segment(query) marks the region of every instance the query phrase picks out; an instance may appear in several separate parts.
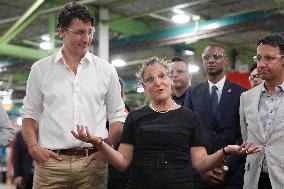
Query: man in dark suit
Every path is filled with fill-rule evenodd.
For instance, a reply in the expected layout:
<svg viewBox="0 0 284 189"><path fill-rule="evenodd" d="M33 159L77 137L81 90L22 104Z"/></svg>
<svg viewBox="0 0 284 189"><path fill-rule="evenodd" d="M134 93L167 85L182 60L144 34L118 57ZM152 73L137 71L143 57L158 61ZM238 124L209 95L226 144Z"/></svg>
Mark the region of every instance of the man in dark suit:
<svg viewBox="0 0 284 189"><path fill-rule="evenodd" d="M186 97L184 106L200 114L204 124L203 135L208 154L211 154L224 147L230 144L241 144L241 135L239 121L239 114L240 94L246 90L242 87L227 80L225 76L225 68L228 64L228 61L225 50L221 45L216 44L212 44L205 48L202 56L203 62L203 66L209 80L189 90ZM244 165L245 159L242 157L232 156L228 156L226 161L223 165L200 176L202 178L196 178L196 188L203 189L241 189L243 184Z"/></svg>
<svg viewBox="0 0 284 189"><path fill-rule="evenodd" d="M28 151L28 149L25 143L21 132L18 132L16 136L13 152L14 170L14 177L15 177L14 181L17 188L18 189L32 189L33 177L33 160Z"/></svg>

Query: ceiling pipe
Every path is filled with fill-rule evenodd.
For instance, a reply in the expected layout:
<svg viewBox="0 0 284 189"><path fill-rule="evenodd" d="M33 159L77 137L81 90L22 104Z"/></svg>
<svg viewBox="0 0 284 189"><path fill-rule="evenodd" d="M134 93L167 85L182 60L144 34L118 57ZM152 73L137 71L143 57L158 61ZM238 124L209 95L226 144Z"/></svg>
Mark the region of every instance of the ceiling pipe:
<svg viewBox="0 0 284 189"><path fill-rule="evenodd" d="M245 31L252 27L262 24L266 21L273 20L281 21L284 16L283 14L271 13L261 13L258 12L254 13L249 13L217 19L207 21L203 21L199 22L198 31L193 23L191 24L162 31L134 37L130 37L111 41L110 46L112 48L121 48L122 46L127 47L133 48L133 46L161 45L169 45L185 43L190 43L195 42L202 39L219 36L229 33L239 31ZM207 26L214 23L218 23L219 27L215 29L206 29L206 25Z"/></svg>

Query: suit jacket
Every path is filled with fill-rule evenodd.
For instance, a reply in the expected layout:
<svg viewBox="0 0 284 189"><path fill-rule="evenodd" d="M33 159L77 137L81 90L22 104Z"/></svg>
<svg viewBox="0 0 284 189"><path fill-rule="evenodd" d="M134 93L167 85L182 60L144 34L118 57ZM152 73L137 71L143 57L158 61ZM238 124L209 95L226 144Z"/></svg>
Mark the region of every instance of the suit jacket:
<svg viewBox="0 0 284 189"><path fill-rule="evenodd" d="M239 122L239 113L240 97L241 93L245 91L245 88L233 83L226 79L223 88L221 97L218 105L216 118L214 117L210 105L210 100L209 85L207 81L189 90L186 97L185 102L185 107L199 113L203 122L203 137L208 154L211 154L226 146L230 144L241 144L242 142L240 127ZM229 171L226 175L225 179L222 185L222 189L227 186L238 185L242 185L243 181L244 168L245 158L236 156L229 156L227 162L229 167Z"/></svg>
<svg viewBox="0 0 284 189"><path fill-rule="evenodd" d="M276 113L274 120L268 128L267 127L266 136L264 135L258 112L259 104L261 93L261 89L264 84L262 84L246 92L241 95L240 116L241 129L243 140L249 140L253 141L254 145L263 147L262 151L256 154L247 156L246 160L244 182L244 189L257 189L260 175L262 168L262 164L264 157L266 157L267 165L272 188L279 189L284 189L284 97L279 106L279 108Z"/></svg>
<svg viewBox="0 0 284 189"><path fill-rule="evenodd" d="M16 138L13 150L14 171L14 177L21 176L23 176L24 180L24 183L26 183L32 174L33 166L33 160L28 151L27 147L25 143L22 135L21 132L18 132L16 136Z"/></svg>

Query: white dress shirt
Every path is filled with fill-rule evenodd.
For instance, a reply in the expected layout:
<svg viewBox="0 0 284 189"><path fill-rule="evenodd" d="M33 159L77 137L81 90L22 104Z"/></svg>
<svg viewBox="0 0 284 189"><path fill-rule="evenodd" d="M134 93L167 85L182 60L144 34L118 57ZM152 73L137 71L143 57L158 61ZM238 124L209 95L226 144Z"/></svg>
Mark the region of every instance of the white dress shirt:
<svg viewBox="0 0 284 189"><path fill-rule="evenodd" d="M215 84L214 84L210 81L208 79L209 87L209 91L211 94L212 88L212 86L215 85L218 89L216 92L218 96L218 101L219 103L222 94L222 90L224 86L226 78L225 75L222 79Z"/></svg>
<svg viewBox="0 0 284 189"><path fill-rule="evenodd" d="M125 106L121 97L121 90L116 70L111 64L88 52L81 60L78 66L76 75L67 65L61 51L60 52L40 60L33 65L27 82L27 89L23 107L21 112L22 118L31 118L39 123L39 143L42 147L50 149L65 149L77 147L85 147L89 145L74 138L71 132L77 124L88 126L91 133L106 139L108 135L106 127L106 121L108 120L110 124L117 121L124 122L126 115L123 110Z"/></svg>

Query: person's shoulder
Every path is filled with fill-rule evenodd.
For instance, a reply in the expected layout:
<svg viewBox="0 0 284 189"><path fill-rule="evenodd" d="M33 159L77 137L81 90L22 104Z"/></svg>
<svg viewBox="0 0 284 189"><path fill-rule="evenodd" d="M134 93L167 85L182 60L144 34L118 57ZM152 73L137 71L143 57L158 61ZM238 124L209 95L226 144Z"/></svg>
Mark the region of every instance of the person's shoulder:
<svg viewBox="0 0 284 189"><path fill-rule="evenodd" d="M146 113L150 111L150 109L148 105L146 105L142 107L132 111L130 113L135 115L140 114Z"/></svg>
<svg viewBox="0 0 284 189"><path fill-rule="evenodd" d="M144 107L134 110L131 111L128 115L129 118L130 116L132 120L134 120L138 119L142 117L142 118L148 114L151 110L150 110L149 106L144 106Z"/></svg>
<svg viewBox="0 0 284 189"><path fill-rule="evenodd" d="M49 56L48 56L36 61L32 66L33 67L45 66L46 65L49 63L50 63L51 59L54 58L55 55L53 54Z"/></svg>
<svg viewBox="0 0 284 189"><path fill-rule="evenodd" d="M252 95L259 94L259 91L260 93L262 86L263 88L263 84L261 84L257 86L248 90L241 94L244 96L247 96Z"/></svg>
<svg viewBox="0 0 284 189"><path fill-rule="evenodd" d="M203 82L193 87L190 87L187 91L187 93L199 93L199 91L203 89L206 85L206 82Z"/></svg>
<svg viewBox="0 0 284 189"><path fill-rule="evenodd" d="M247 89L240 85L229 80L226 81L232 86L230 87L232 87L237 90L242 92L247 91Z"/></svg>
<svg viewBox="0 0 284 189"><path fill-rule="evenodd" d="M206 81L207 82L203 82L193 87L191 87L187 90L190 91L198 91L205 86L207 86L205 85L209 83Z"/></svg>
<svg viewBox="0 0 284 189"><path fill-rule="evenodd" d="M114 66L107 61L91 53L88 53L88 56L93 60L92 64L93 63L97 66L99 66L103 68L108 68L110 69L114 67Z"/></svg>

